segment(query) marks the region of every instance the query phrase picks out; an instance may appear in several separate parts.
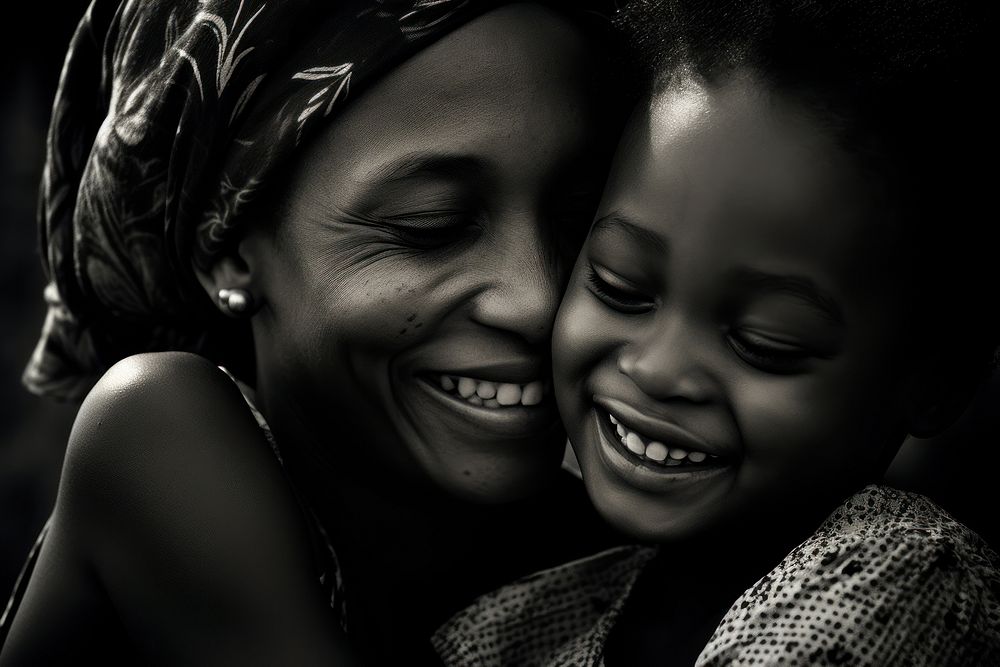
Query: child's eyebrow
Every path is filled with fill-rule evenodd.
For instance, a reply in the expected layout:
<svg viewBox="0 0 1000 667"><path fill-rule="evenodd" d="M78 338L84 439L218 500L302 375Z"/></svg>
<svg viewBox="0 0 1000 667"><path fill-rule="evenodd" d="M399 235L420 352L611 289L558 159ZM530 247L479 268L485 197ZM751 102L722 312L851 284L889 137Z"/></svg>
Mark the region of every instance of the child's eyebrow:
<svg viewBox="0 0 1000 667"><path fill-rule="evenodd" d="M590 233L608 229L619 229L631 236L641 245L650 245L655 250L665 255L669 254L669 243L664 237L644 227L640 224L622 213L615 211L595 221Z"/></svg>
<svg viewBox="0 0 1000 667"><path fill-rule="evenodd" d="M815 307L834 324L839 325L845 324L842 311L837 301L808 277L797 275L773 274L749 268L742 268L735 271L732 280L754 289L784 292L803 299Z"/></svg>

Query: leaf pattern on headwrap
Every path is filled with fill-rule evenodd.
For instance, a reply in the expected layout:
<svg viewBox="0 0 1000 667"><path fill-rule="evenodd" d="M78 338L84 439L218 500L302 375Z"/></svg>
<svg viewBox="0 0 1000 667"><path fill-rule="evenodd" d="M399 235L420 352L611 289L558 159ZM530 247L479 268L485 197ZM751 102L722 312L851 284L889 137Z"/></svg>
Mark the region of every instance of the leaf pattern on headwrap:
<svg viewBox="0 0 1000 667"><path fill-rule="evenodd" d="M408 34L422 33L447 20L462 8L468 0L416 0L411 10L400 15L399 24L402 31Z"/></svg>
<svg viewBox="0 0 1000 667"><path fill-rule="evenodd" d="M305 124L316 111L325 105L325 109L322 116L327 117L343 94L344 98L349 94L353 63L346 63L330 67L313 67L293 75L292 79L297 79L313 81L330 80L330 82L309 98L309 106L302 110L297 119L296 145L300 142Z"/></svg>
<svg viewBox="0 0 1000 667"><path fill-rule="evenodd" d="M220 14L204 10L200 11L195 17L195 27L208 27L215 36L217 47L217 54L214 81L216 98L220 96L231 79L234 71L241 61L255 49L252 45L240 51L240 44L250 26L266 7L267 2L260 6L244 24L240 25L240 18L244 8L244 0L240 1L232 20L232 28ZM180 47L176 47L191 65L195 72L200 98L205 99L199 61Z"/></svg>

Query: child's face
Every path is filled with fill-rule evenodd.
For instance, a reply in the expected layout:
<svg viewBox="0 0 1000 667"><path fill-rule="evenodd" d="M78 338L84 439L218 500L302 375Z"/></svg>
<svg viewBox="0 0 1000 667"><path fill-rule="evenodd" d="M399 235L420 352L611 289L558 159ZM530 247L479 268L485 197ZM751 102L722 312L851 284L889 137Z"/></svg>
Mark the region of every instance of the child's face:
<svg viewBox="0 0 1000 667"><path fill-rule="evenodd" d="M593 502L611 522L641 537L663 540L733 524L765 527L821 518L857 486L882 473L905 434L899 353L901 287L894 280L888 237L877 192L819 124L786 99L773 95L747 74L709 88L689 80L674 83L637 110L623 140L593 229L578 261L555 325L554 344L556 393Z"/></svg>

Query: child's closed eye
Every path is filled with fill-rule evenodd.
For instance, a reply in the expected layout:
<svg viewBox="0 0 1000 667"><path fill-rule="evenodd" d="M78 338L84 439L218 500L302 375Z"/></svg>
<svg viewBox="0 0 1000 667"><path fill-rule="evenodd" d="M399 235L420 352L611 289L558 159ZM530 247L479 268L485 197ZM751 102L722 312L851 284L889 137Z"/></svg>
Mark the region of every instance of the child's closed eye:
<svg viewBox="0 0 1000 667"><path fill-rule="evenodd" d="M751 328L739 327L730 330L727 335L728 344L740 358L750 365L766 373L779 374L794 374L805 370L810 359L827 356L801 344L783 339Z"/></svg>
<svg viewBox="0 0 1000 667"><path fill-rule="evenodd" d="M655 299L634 286L630 282L601 266L591 263L587 271L587 281L590 291L606 305L615 310L625 314L640 314L652 311L656 304Z"/></svg>

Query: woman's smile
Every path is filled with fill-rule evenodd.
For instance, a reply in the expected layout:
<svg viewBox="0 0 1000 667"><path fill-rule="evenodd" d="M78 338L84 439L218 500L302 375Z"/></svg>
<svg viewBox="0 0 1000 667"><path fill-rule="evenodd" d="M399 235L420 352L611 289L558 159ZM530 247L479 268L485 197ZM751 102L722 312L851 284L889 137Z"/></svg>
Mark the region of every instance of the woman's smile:
<svg viewBox="0 0 1000 667"><path fill-rule="evenodd" d="M474 429L488 438L499 438L515 446L520 441L531 442L535 436L551 432L558 425L558 415L548 387L549 362L547 357L510 355L485 357L479 352L481 345L461 345L468 353L454 349L451 362L435 360L435 368L414 373L401 380L399 387L401 402L414 406L408 412L417 429L426 437L438 431L442 437L453 437L454 432ZM476 357L473 366L469 357Z"/></svg>

